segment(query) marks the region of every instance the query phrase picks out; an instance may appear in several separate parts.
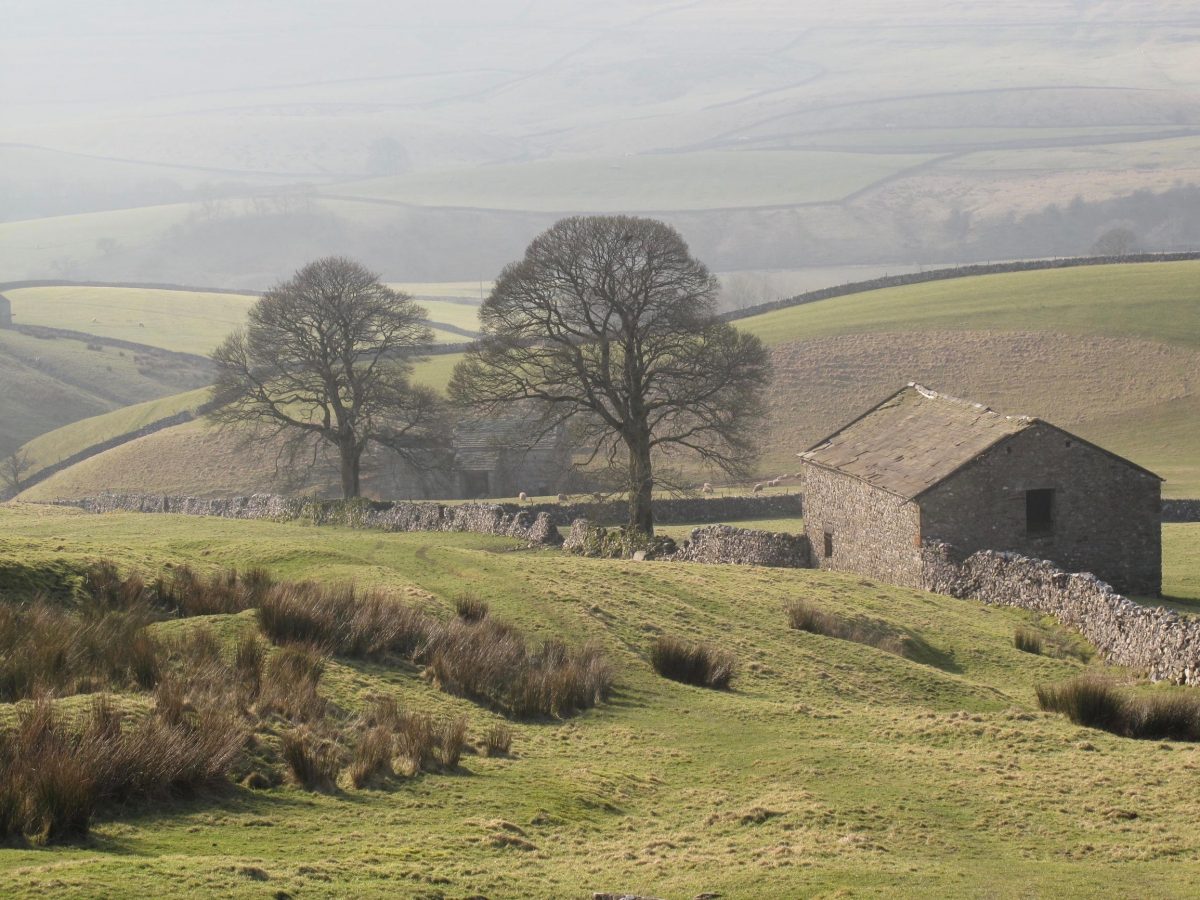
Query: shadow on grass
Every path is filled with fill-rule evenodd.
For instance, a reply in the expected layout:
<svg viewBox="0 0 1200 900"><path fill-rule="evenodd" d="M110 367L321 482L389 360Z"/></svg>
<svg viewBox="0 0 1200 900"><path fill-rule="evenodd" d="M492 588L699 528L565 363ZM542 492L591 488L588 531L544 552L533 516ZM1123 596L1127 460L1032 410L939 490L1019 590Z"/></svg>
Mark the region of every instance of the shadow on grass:
<svg viewBox="0 0 1200 900"><path fill-rule="evenodd" d="M963 669L954 656L953 652L942 650L932 645L921 634L906 628L901 629L903 635L904 651L903 656L911 661L930 666L952 674L961 674Z"/></svg>

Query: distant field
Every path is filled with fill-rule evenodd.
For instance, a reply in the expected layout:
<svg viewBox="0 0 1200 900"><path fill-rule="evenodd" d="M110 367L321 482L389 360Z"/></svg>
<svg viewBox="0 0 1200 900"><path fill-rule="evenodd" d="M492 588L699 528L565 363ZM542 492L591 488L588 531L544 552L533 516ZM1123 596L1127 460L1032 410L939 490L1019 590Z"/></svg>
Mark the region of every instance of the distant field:
<svg viewBox="0 0 1200 900"><path fill-rule="evenodd" d="M974 329L1001 330L1036 330L1148 338L1200 348L1200 302L1196 302L1200 275L1200 261L1096 266L990 275L912 285L841 297L737 320L736 325L773 345L796 339L863 332Z"/></svg>
<svg viewBox="0 0 1200 900"><path fill-rule="evenodd" d="M257 298L251 295L181 291L63 285L59 286L22 288L5 292L12 302L14 321L24 324L49 326L156 346L171 350L206 355L245 320L245 315Z"/></svg>
<svg viewBox="0 0 1200 900"><path fill-rule="evenodd" d="M36 437L24 446L32 463L39 469L57 462L89 447L185 410L194 409L208 399L209 388L202 389L129 406L75 422Z"/></svg>
<svg viewBox="0 0 1200 900"><path fill-rule="evenodd" d="M388 200L426 206L452 206L545 211L624 211L687 210L836 201L890 175L930 159L926 154L838 154L815 151L788 152L742 151L627 156L602 159L558 160L401 176L326 187L325 194Z"/></svg>

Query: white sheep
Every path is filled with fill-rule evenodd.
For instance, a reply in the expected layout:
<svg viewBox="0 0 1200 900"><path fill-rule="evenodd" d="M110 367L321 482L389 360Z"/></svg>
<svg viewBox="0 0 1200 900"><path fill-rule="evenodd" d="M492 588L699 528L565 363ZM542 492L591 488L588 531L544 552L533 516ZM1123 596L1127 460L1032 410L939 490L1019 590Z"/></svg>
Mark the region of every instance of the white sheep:
<svg viewBox="0 0 1200 900"><path fill-rule="evenodd" d="M710 483L706 482L701 486L701 492L705 494L710 494L714 493L714 488Z"/></svg>
<svg viewBox="0 0 1200 900"><path fill-rule="evenodd" d="M603 494L597 491L592 493L591 496L594 502L599 503L604 501L604 497Z"/></svg>
<svg viewBox="0 0 1200 900"><path fill-rule="evenodd" d="M752 493L758 493L764 491L764 483L757 483L753 486Z"/></svg>
<svg viewBox="0 0 1200 900"><path fill-rule="evenodd" d="M559 493L557 496L558 503L567 503L568 499L567 495L563 493Z"/></svg>
<svg viewBox="0 0 1200 900"><path fill-rule="evenodd" d="M145 326L143 322L139 322L138 325L139 328L145 328Z"/></svg>
<svg viewBox="0 0 1200 900"><path fill-rule="evenodd" d="M518 495L519 502L523 503L528 502L528 497L525 491L521 491Z"/></svg>

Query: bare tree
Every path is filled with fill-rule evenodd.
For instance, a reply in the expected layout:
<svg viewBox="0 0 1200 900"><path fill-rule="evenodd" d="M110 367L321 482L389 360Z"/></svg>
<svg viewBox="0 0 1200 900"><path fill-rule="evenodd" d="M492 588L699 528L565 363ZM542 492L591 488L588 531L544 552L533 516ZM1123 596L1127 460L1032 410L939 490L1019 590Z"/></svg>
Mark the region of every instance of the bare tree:
<svg viewBox="0 0 1200 900"><path fill-rule="evenodd" d="M5 492L12 497L19 493L25 485L25 477L34 465L24 449L19 449L9 454L0 464L0 483L4 484Z"/></svg>
<svg viewBox="0 0 1200 900"><path fill-rule="evenodd" d="M739 471L753 457L753 421L761 410L760 392L769 379L769 356L759 340L719 320L714 313L719 284L674 229L653 219L625 217L574 217L561 221L532 241L523 259L505 268L481 311L482 336L456 368L450 388L453 399L492 411L518 400L539 400L550 408L546 428L572 418L593 450L591 460L604 455L613 466L626 454L630 527L653 534L654 459L686 452L727 471Z"/></svg>
<svg viewBox="0 0 1200 900"><path fill-rule="evenodd" d="M331 257L314 261L263 295L250 310L246 327L231 334L211 355L219 372L212 392L216 407L209 417L220 424L261 426L283 435L292 449L312 448L325 441L339 454L343 497L359 497L361 456L370 442L384 445L417 463L445 444L445 425L440 402L431 390L410 384L411 358L433 342L425 311L407 295L381 284L377 275L350 259Z"/></svg>
<svg viewBox="0 0 1200 900"><path fill-rule="evenodd" d="M1131 228L1124 226L1116 226L1107 230L1096 240L1091 249L1092 253L1098 256L1121 257L1130 255L1140 252L1139 242L1136 234Z"/></svg>

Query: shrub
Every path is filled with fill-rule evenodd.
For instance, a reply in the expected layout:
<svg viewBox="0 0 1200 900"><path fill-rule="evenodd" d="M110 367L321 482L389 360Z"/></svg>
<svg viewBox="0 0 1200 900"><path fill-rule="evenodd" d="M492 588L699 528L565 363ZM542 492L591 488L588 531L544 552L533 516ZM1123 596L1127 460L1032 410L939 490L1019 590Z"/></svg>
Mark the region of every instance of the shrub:
<svg viewBox="0 0 1200 900"><path fill-rule="evenodd" d="M77 839L87 835L92 817L99 807L132 799L186 794L226 778L244 744L246 731L239 723L207 711L188 724L171 724L157 715L147 716L131 729L125 729L122 717L106 699L98 699L81 727L71 727L59 719L49 701L40 698L21 712L15 729L0 732L0 838L27 837L43 843Z"/></svg>
<svg viewBox="0 0 1200 900"><path fill-rule="evenodd" d="M666 678L697 686L719 689L728 688L737 670L736 657L731 653L706 643L693 643L670 637L661 637L656 642L651 653L651 661L656 671Z"/></svg>
<svg viewBox="0 0 1200 900"><path fill-rule="evenodd" d="M427 768L432 758L435 745L434 721L428 715L419 713L399 713L393 730L396 740L395 746L397 756L407 761L409 765L409 774L416 774Z"/></svg>
<svg viewBox="0 0 1200 900"><path fill-rule="evenodd" d="M1015 630L1013 641L1015 648L1021 651L1037 655L1043 654L1043 644L1041 636L1039 633L1031 629L1020 627Z"/></svg>
<svg viewBox="0 0 1200 900"><path fill-rule="evenodd" d="M251 569L239 575L236 569L220 571L206 577L197 574L186 565L175 568L168 581L159 581L157 588L160 603L186 617L235 613L259 606L274 583L272 577L263 569Z"/></svg>
<svg viewBox="0 0 1200 900"><path fill-rule="evenodd" d="M897 631L886 623L878 620L846 619L818 608L798 598L789 602L785 608L790 626L795 629L825 636L867 645L892 654L911 658L917 649L916 642L907 635Z"/></svg>
<svg viewBox="0 0 1200 900"><path fill-rule="evenodd" d="M495 724L485 732L483 739L484 754L490 757L506 755L510 752L513 736L511 729L507 726L502 724Z"/></svg>
<svg viewBox="0 0 1200 900"><path fill-rule="evenodd" d="M1039 705L1042 710L1064 713L1075 724L1102 729L1120 734L1125 733L1128 716L1125 700L1112 683L1093 676L1081 676L1059 685L1039 685L1036 690Z"/></svg>
<svg viewBox="0 0 1200 900"><path fill-rule="evenodd" d="M357 788L363 788L377 778L393 775L392 762L394 743L393 731L385 725L377 725L364 733L355 748L350 767L350 776L352 784Z"/></svg>
<svg viewBox="0 0 1200 900"><path fill-rule="evenodd" d="M467 721L464 716L452 719L444 719L434 728L434 755L438 763L443 769L450 770L457 768L467 741Z"/></svg>
<svg viewBox="0 0 1200 900"><path fill-rule="evenodd" d="M337 748L321 739L309 730L301 728L286 731L281 737L281 751L285 762L294 781L308 790L331 791L335 788L339 764Z"/></svg>
<svg viewBox="0 0 1200 900"><path fill-rule="evenodd" d="M24 608L0 603L0 701L10 702L31 697L37 692L63 696L109 688L150 687L159 676L158 653L154 642L143 629L154 618L149 607L139 601L124 609L110 608L100 602L87 602L82 609L71 610L40 597Z"/></svg>
<svg viewBox="0 0 1200 900"><path fill-rule="evenodd" d="M613 679L611 667L597 647L591 646L575 649L555 641L545 642L538 652L530 652L522 634L511 625L489 617L474 623L456 619L433 634L426 655L429 669L442 690L488 703L498 709L517 716L563 716L601 703L611 691Z"/></svg>
<svg viewBox="0 0 1200 900"><path fill-rule="evenodd" d="M1174 691L1137 696L1127 700L1128 734L1132 737L1157 740L1200 741L1200 696L1190 692Z"/></svg>
<svg viewBox="0 0 1200 900"><path fill-rule="evenodd" d="M455 606L458 617L468 622L478 622L489 615L489 604L474 594L465 594L456 599Z"/></svg>
<svg viewBox="0 0 1200 900"><path fill-rule="evenodd" d="M259 622L264 632L277 643L302 642L321 646L334 653L359 658L369 658L388 653L411 655L424 643L434 623L414 607L395 601L381 592L371 592L361 595L350 585L327 587L304 582L278 584L263 596L259 610Z"/></svg>
<svg viewBox="0 0 1200 900"><path fill-rule="evenodd" d="M295 721L317 721L325 715L327 701L317 692L327 659L319 648L298 644L291 644L277 649L270 657L266 664L259 702L259 712L264 715L275 712Z"/></svg>

